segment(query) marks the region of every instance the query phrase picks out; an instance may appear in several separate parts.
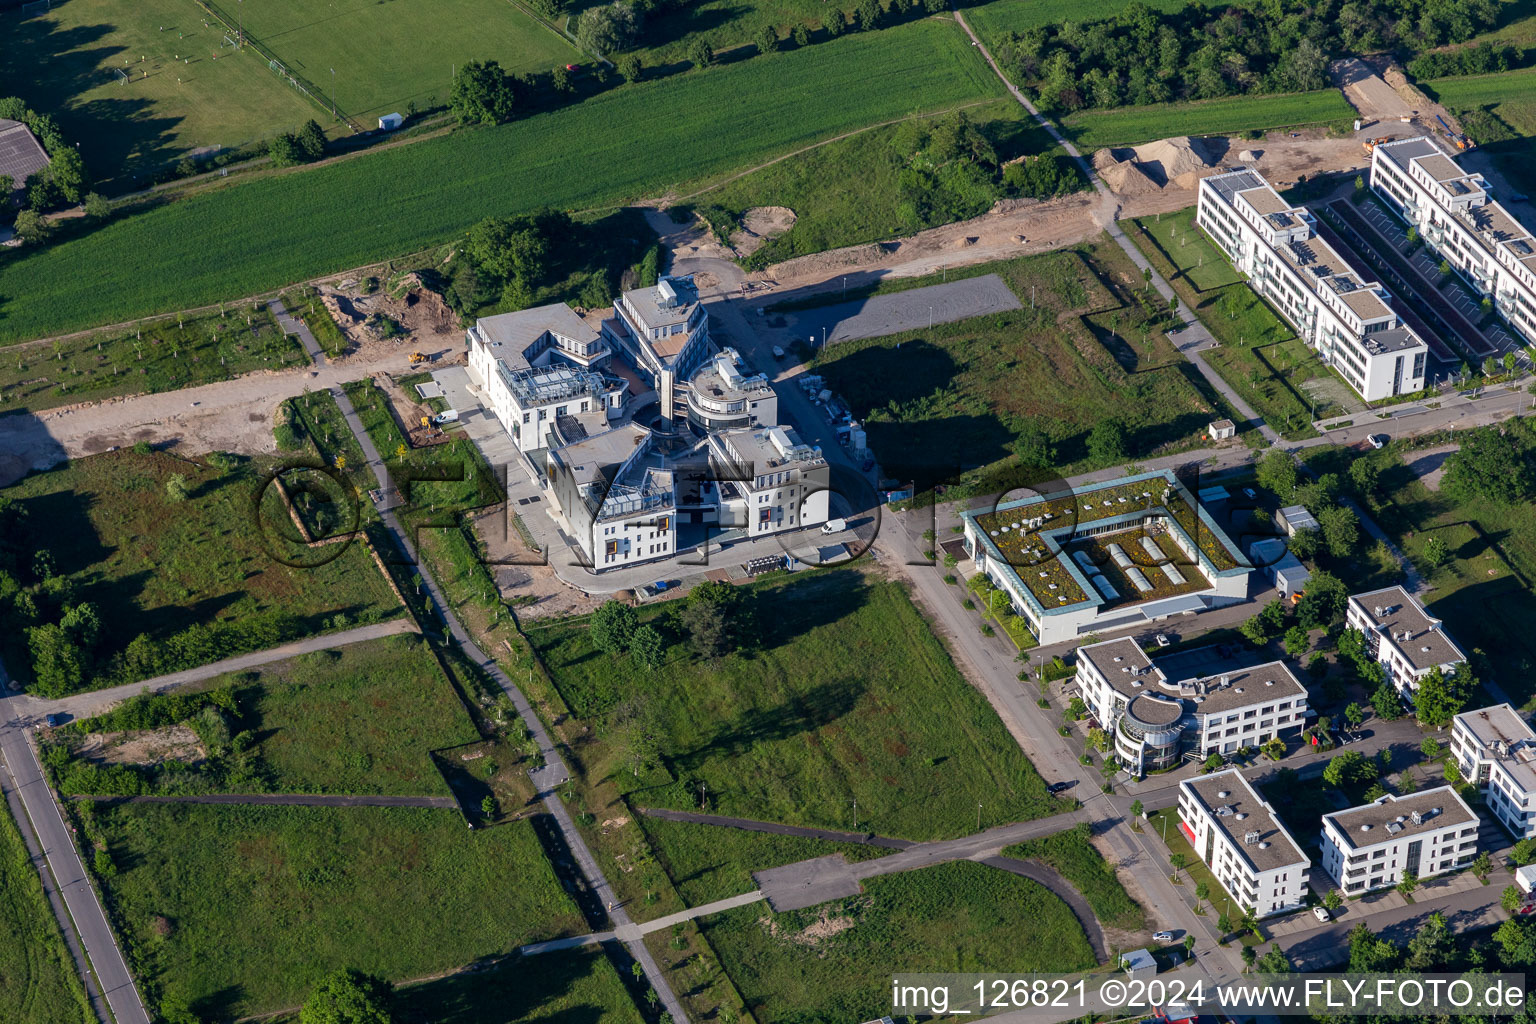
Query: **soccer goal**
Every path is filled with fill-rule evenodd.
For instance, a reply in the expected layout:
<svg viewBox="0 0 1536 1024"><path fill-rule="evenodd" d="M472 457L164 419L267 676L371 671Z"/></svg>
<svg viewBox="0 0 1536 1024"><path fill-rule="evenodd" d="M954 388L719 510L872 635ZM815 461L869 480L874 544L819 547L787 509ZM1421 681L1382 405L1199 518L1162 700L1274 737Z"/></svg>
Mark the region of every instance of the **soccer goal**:
<svg viewBox="0 0 1536 1024"><path fill-rule="evenodd" d="M23 18L30 17L45 13L51 10L51 0L33 0L33 2L25 3L21 5L20 12Z"/></svg>
<svg viewBox="0 0 1536 1024"><path fill-rule="evenodd" d="M113 71L116 81L122 84L127 84L130 80L129 76L122 68L114 68Z"/></svg>

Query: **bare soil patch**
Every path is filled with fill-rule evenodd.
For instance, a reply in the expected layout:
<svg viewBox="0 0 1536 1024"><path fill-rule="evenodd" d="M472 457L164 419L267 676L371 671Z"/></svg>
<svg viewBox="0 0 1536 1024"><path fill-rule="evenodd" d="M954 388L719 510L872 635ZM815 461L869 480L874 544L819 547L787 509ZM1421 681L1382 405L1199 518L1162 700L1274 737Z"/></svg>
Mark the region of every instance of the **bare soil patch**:
<svg viewBox="0 0 1536 1024"><path fill-rule="evenodd" d="M733 233L730 238L731 244L740 257L748 256L769 239L787 233L794 225L798 218L792 209L776 206L752 207L743 216L741 229Z"/></svg>
<svg viewBox="0 0 1536 1024"><path fill-rule="evenodd" d="M100 764L152 765L173 761L194 764L206 761L206 751L195 732L183 723L152 730L88 734L75 752L82 758Z"/></svg>

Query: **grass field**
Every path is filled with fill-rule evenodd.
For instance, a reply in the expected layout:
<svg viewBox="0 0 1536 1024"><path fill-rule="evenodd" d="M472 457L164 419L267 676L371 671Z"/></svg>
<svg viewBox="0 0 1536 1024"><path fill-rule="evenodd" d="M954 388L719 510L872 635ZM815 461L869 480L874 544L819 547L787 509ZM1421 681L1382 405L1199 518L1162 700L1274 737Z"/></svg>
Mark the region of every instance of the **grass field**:
<svg viewBox="0 0 1536 1024"><path fill-rule="evenodd" d="M1054 470L1064 475L1109 465L1091 456L1086 441L1095 423L1113 416L1127 428L1130 450L1115 462L1170 453L1195 445L1211 419L1231 415L1163 336L1161 328L1122 284L1140 275L1116 247L1099 243L992 265L1026 305L1021 310L872 339L840 343L817 353L814 367L865 422L869 443L891 476L915 480L921 489L956 477L970 493L985 493L1003 486L1002 477L1018 464L1011 447L1026 425L1040 429L1055 447Z"/></svg>
<svg viewBox="0 0 1536 1024"><path fill-rule="evenodd" d="M546 207L577 208L605 205L725 172L862 125L993 96L1002 88L953 22L926 20L878 32L860 33L772 57L616 89L580 104L494 129L469 131L220 189L139 213L125 213L86 237L0 260L0 340L23 339L251 294L445 242L480 219ZM741 96L773 97L742 109ZM358 216L363 206L389 215ZM273 225L281 225L281 244L273 244Z"/></svg>
<svg viewBox="0 0 1536 1024"><path fill-rule="evenodd" d="M0 95L20 95L37 111L55 116L68 139L80 142L82 156L105 195L130 191L136 175L204 147L235 146L295 128L320 115L319 109L274 73L254 51L237 52L222 44L224 29L204 26L205 14L192 0L136 0L130 6L108 0L69 0L35 17L22 19L15 7L0 14L0 37L8 41L0 53ZM124 85L115 79L113 68L125 68L133 79Z"/></svg>
<svg viewBox="0 0 1536 1024"><path fill-rule="evenodd" d="M254 464L223 473L202 464L161 453L143 455L127 449L73 461L0 491L26 509L22 531L27 550L49 550L54 572L73 588L72 602L94 602L104 623L96 653L97 667L87 685L103 687L263 648L291 638L386 619L400 613L399 604L363 545L351 543L334 560L310 569L277 562L264 543L284 552L251 506L261 478ZM141 632L149 637L163 661L144 672L117 659ZM6 663L17 678L30 677L21 630L7 630L3 639ZM170 477L184 475L191 492L184 502L171 503L165 490Z"/></svg>
<svg viewBox="0 0 1536 1024"><path fill-rule="evenodd" d="M491 970L459 974L423 984L406 987L397 992L396 1018L400 1024L509 1024L569 1022L573 1024L641 1024L643 1018L606 953L599 950L575 950L541 955L535 959L513 959L509 964Z"/></svg>
<svg viewBox="0 0 1536 1024"><path fill-rule="evenodd" d="M242 305L220 314L157 322L138 331L84 337L42 345L16 346L0 352L0 412L19 410L31 411L128 394L174 390L234 377L254 370L274 369L301 364L308 359L294 337L281 333L265 306L247 308Z"/></svg>
<svg viewBox="0 0 1536 1024"><path fill-rule="evenodd" d="M329 92L331 68L335 68L335 101L341 110L370 127L381 114L404 111L411 102L422 108L446 102L451 86L451 68L471 60L495 60L511 74L529 73L591 60L574 46L505 0L393 0L385 5L372 0L335 0L320 10L302 0L266 0L243 11L245 30L285 64ZM234 3L218 0L228 16L234 17Z"/></svg>
<svg viewBox="0 0 1536 1024"><path fill-rule="evenodd" d="M1004 856L1041 860L1053 867L1081 892L1102 924L1119 929L1136 930L1145 926L1145 915L1142 908L1130 897L1117 877L1114 866L1108 863L1090 841L1088 825L1080 825L1070 830L1005 848Z"/></svg>
<svg viewBox="0 0 1536 1024"><path fill-rule="evenodd" d="M529 635L575 716L600 727L594 750L578 752L589 774L600 778L613 769L635 805L697 809L702 782L712 812L796 824L849 828L856 799L858 828L886 835L923 839L970 834L976 827L976 802L985 803L984 823L1024 820L1055 812L1042 782L981 695L961 677L900 586L841 569L768 582L745 590L757 650L731 652L716 664L699 661L687 650L666 607L643 609L639 618L660 628L669 645L666 663L651 679L595 651L584 622L564 621L532 628ZM620 765L624 747L604 725L615 708L644 694L653 710L662 767L636 777Z"/></svg>
<svg viewBox="0 0 1536 1024"><path fill-rule="evenodd" d="M482 957L507 953L525 942L583 931L582 921L555 876L528 821L470 832L453 812L402 808L322 808L131 804L96 807L96 826L104 835L115 870L103 881L130 959L152 1001L179 994L203 1017L226 1019L296 1005L317 978L339 966L351 966L398 981L464 966Z"/></svg>
<svg viewBox="0 0 1536 1024"><path fill-rule="evenodd" d="M1076 112L1063 120L1064 133L1081 148L1087 149L1138 144L1177 135L1217 135L1323 123L1347 123L1356 113L1336 88L1311 92L1233 97L1220 99Z"/></svg>
<svg viewBox="0 0 1536 1024"><path fill-rule="evenodd" d="M1071 0L993 0L965 11L965 17L990 48L995 48L996 41L1006 32L1025 33L1028 29L1041 26L1108 18L1118 14L1131 4L1134 0L1097 0L1088 8ZM1184 0L1153 0L1146 5L1157 12L1173 13L1186 6Z"/></svg>
<svg viewBox="0 0 1536 1024"><path fill-rule="evenodd" d="M803 1024L831 1020L871 1020L891 1010L889 975L902 972L1069 972L1094 966L1095 959L1081 928L1064 902L1037 883L969 861L867 879L863 894L805 910L773 914L758 904L703 919L704 932L760 1024Z"/></svg>
<svg viewBox="0 0 1536 1024"><path fill-rule="evenodd" d="M753 872L832 854L841 854L849 862L878 858L892 852L884 848L754 832L710 825L672 822L646 816L640 820L661 865L688 906L699 906L756 889Z"/></svg>
<svg viewBox="0 0 1536 1024"><path fill-rule="evenodd" d="M0 1002L7 1024L92 1024L96 1020L39 879L21 835L7 810L0 804Z"/></svg>
<svg viewBox="0 0 1536 1024"><path fill-rule="evenodd" d="M1536 135L1536 68L1488 75L1452 77L1432 80L1426 84L1443 105L1455 113L1471 109L1488 108L1518 134L1524 136Z"/></svg>

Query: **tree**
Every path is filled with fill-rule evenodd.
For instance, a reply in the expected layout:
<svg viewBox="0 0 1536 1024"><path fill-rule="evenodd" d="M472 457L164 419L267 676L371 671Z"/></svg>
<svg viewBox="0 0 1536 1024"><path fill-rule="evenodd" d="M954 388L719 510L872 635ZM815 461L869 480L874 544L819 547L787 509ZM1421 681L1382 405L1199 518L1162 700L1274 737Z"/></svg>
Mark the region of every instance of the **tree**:
<svg viewBox="0 0 1536 1024"><path fill-rule="evenodd" d="M30 243L40 243L46 240L51 231L51 226L44 216L36 211L29 209L18 211L14 223L14 232L24 241Z"/></svg>
<svg viewBox="0 0 1536 1024"><path fill-rule="evenodd" d="M301 162L302 155L298 148L295 137L288 133L281 133L268 142L268 152L273 165L277 167L286 167Z"/></svg>
<svg viewBox="0 0 1536 1024"><path fill-rule="evenodd" d="M1269 950L1260 957L1257 963L1260 973L1273 974L1292 973L1293 966L1287 956L1278 944L1274 943Z"/></svg>
<svg viewBox="0 0 1536 1024"><path fill-rule="evenodd" d="M713 49L706 40L701 37L693 40L688 47L687 53L689 61L698 69L703 70L713 65L715 61L715 55Z"/></svg>
<svg viewBox="0 0 1536 1024"><path fill-rule="evenodd" d="M792 32L791 37L796 47L799 48L809 45L810 40L809 31L803 23L795 26Z"/></svg>
<svg viewBox="0 0 1536 1024"><path fill-rule="evenodd" d="M83 204L86 215L91 219L97 221L105 220L112 213L112 203L97 192L90 192L85 196ZM4 190L0 187L0 196L4 196Z"/></svg>
<svg viewBox="0 0 1536 1024"><path fill-rule="evenodd" d="M1239 630L1247 640L1256 646L1262 646L1270 641L1271 635L1268 630L1266 622L1261 615L1255 614L1241 624Z"/></svg>
<svg viewBox="0 0 1536 1024"><path fill-rule="evenodd" d="M1381 468L1377 460L1369 458L1357 458L1350 465L1348 473L1351 488L1359 497L1368 502L1372 501L1379 484Z"/></svg>
<svg viewBox="0 0 1536 1024"><path fill-rule="evenodd" d="M43 697L56 698L80 687L88 673L89 666L85 653L68 631L58 624L46 624L28 629L28 640L36 689Z"/></svg>
<svg viewBox="0 0 1536 1024"><path fill-rule="evenodd" d="M490 819L494 817L496 812L496 802L493 795L487 794L482 799L480 807L482 817L486 819Z"/></svg>
<svg viewBox="0 0 1536 1024"><path fill-rule="evenodd" d="M617 600L609 599L592 614L589 629L595 647L608 654L616 655L630 648L637 630L638 622L634 608Z"/></svg>
<svg viewBox="0 0 1536 1024"><path fill-rule="evenodd" d="M1472 873L1481 880L1485 880L1492 869L1492 859L1490 855L1487 851L1482 851L1474 860L1471 866Z"/></svg>
<svg viewBox="0 0 1536 1024"><path fill-rule="evenodd" d="M1195 888L1195 894L1198 901L1208 901L1210 897L1210 884L1203 880L1198 882Z"/></svg>
<svg viewBox="0 0 1536 1024"><path fill-rule="evenodd" d="M1298 477L1298 470L1293 457L1278 449L1271 449L1258 463L1256 471L1257 481L1261 487L1272 492L1282 499L1289 499L1294 492Z"/></svg>
<svg viewBox="0 0 1536 1024"><path fill-rule="evenodd" d="M1288 548L1297 558L1311 560L1317 555L1321 542L1319 532L1315 529L1301 529L1289 539Z"/></svg>
<svg viewBox="0 0 1536 1024"><path fill-rule="evenodd" d="M1359 542L1360 525L1358 517L1354 511L1348 507L1335 505L1321 510L1317 515L1324 543L1331 556L1341 558L1350 555Z"/></svg>
<svg viewBox="0 0 1536 1024"><path fill-rule="evenodd" d="M755 40L755 44L760 54L766 55L774 53L779 48L779 39L776 29L770 24L763 27Z"/></svg>
<svg viewBox="0 0 1536 1024"><path fill-rule="evenodd" d="M302 126L295 137L296 146L307 161L319 160L324 154L326 143L326 137L324 131L316 121L311 119Z"/></svg>
<svg viewBox="0 0 1536 1024"><path fill-rule="evenodd" d="M179 503L186 500L190 494L186 476L182 474L173 474L168 478L165 489L168 501Z"/></svg>
<svg viewBox="0 0 1536 1024"><path fill-rule="evenodd" d="M1402 716L1404 712L1403 703L1396 689L1389 682L1382 682L1373 694L1370 702L1378 717L1385 721L1392 721Z"/></svg>
<svg viewBox="0 0 1536 1024"><path fill-rule="evenodd" d="M1144 814L1144 805L1140 799L1136 799L1131 803L1130 812L1134 818L1141 818Z"/></svg>
<svg viewBox="0 0 1536 1024"><path fill-rule="evenodd" d="M459 68L454 78L450 92L449 109L461 125L493 125L510 119L513 112L514 97L511 81L496 60L480 61L470 60Z"/></svg>
<svg viewBox="0 0 1536 1024"><path fill-rule="evenodd" d="M637 54L628 53L620 56L616 63L617 70L627 83L632 84L639 81L643 74L643 62Z"/></svg>
<svg viewBox="0 0 1536 1024"><path fill-rule="evenodd" d="M1091 458L1102 465L1106 465L1123 460L1126 456L1126 434L1124 426L1117 419L1107 418L1098 421L1091 430L1087 439L1087 449Z"/></svg>
<svg viewBox="0 0 1536 1024"><path fill-rule="evenodd" d="M1294 658L1300 658L1310 646L1310 636L1308 630L1299 625L1289 628L1284 637L1284 646L1287 654Z"/></svg>
<svg viewBox="0 0 1536 1024"><path fill-rule="evenodd" d="M1203 768L1206 773L1214 772L1218 770L1223 766L1224 762L1219 754L1213 753L1207 758L1203 764Z"/></svg>
<svg viewBox="0 0 1536 1024"><path fill-rule="evenodd" d="M576 33L578 42L584 49L596 54L607 54L631 48L639 39L643 25L642 18L630 3L617 2L590 8L583 12L578 22Z"/></svg>
<svg viewBox="0 0 1536 1024"><path fill-rule="evenodd" d="M860 31L868 31L877 28L880 19L881 11L879 3L875 0L860 0L856 10L856 17Z"/></svg>
<svg viewBox="0 0 1536 1024"><path fill-rule="evenodd" d="M1054 464L1056 457L1056 451L1047 435L1033 424L1026 424L1021 430L1011 447L1022 465L1039 468L1047 468Z"/></svg>
<svg viewBox="0 0 1536 1024"><path fill-rule="evenodd" d="M1482 498L1505 504L1523 501L1536 490L1536 478L1529 458L1514 433L1493 428L1481 428L1461 435L1461 448L1446 459L1442 488L1453 498L1460 501Z"/></svg>
<svg viewBox="0 0 1536 1024"><path fill-rule="evenodd" d="M340 969L324 977L316 985L300 1011L298 1024L393 1024L394 1018L392 1011L393 987L386 981L353 969Z"/></svg>
<svg viewBox="0 0 1536 1024"><path fill-rule="evenodd" d="M1441 728L1448 725L1465 704L1465 696L1457 690L1437 666L1423 677L1415 694L1414 701L1415 714L1421 725L1433 728Z"/></svg>
<svg viewBox="0 0 1536 1024"><path fill-rule="evenodd" d="M1347 751L1333 757L1325 767L1323 773L1323 781L1336 788L1361 785L1375 780L1378 776L1378 768L1375 761L1367 758L1357 751Z"/></svg>
<svg viewBox="0 0 1536 1024"><path fill-rule="evenodd" d="M664 644L661 634L650 625L643 625L634 630L630 643L630 650L635 662L650 671L654 671L662 665L664 658Z"/></svg>
<svg viewBox="0 0 1536 1024"><path fill-rule="evenodd" d="M1421 552L1419 561L1428 573L1434 573L1444 566L1450 559L1450 552L1444 540L1438 536L1431 536L1426 542Z"/></svg>
<svg viewBox="0 0 1536 1024"><path fill-rule="evenodd" d="M1526 866L1536 861L1536 839L1525 838L1517 841L1511 849L1510 859L1517 866Z"/></svg>
<svg viewBox="0 0 1536 1024"><path fill-rule="evenodd" d="M85 193L89 180L82 157L77 148L66 146L50 153L50 163L46 173L53 185L70 203L78 203Z"/></svg>
<svg viewBox="0 0 1536 1024"><path fill-rule="evenodd" d="M1341 618L1347 605L1348 590L1338 577L1324 570L1319 570L1312 573L1307 583L1306 589L1297 607L1298 622L1309 629L1321 628L1332 624Z"/></svg>
<svg viewBox="0 0 1536 1024"><path fill-rule="evenodd" d="M1436 741L1434 737L1425 737L1420 745L1421 753L1426 760L1436 760L1443 752L1443 748L1440 743Z"/></svg>
<svg viewBox="0 0 1536 1024"><path fill-rule="evenodd" d="M695 600L691 599L685 604L680 617L681 625L688 635L690 644L699 657L709 659L721 658L731 647L731 632L728 612L725 606L714 602Z"/></svg>
<svg viewBox="0 0 1536 1024"><path fill-rule="evenodd" d="M840 7L832 6L823 20L823 24L830 38L836 38L844 31L846 24L844 15Z"/></svg>
<svg viewBox="0 0 1536 1024"><path fill-rule="evenodd" d="M1258 957L1257 950L1252 946L1244 944L1241 948L1241 958L1244 964L1245 973L1253 969ZM1223 927L1222 931L1227 931Z"/></svg>
<svg viewBox="0 0 1536 1024"><path fill-rule="evenodd" d="M1195 947L1196 941L1195 937L1191 933L1184 938L1183 943L1186 954L1191 953Z"/></svg>
<svg viewBox="0 0 1536 1024"><path fill-rule="evenodd" d="M1406 897L1411 896L1418 886L1419 882L1419 878L1416 872L1410 871L1405 871L1401 877L1396 889Z"/></svg>
<svg viewBox="0 0 1536 1024"><path fill-rule="evenodd" d="M1348 969L1349 973L1383 973L1391 970L1398 956L1398 948L1394 943L1380 938L1363 922L1349 932L1349 955Z"/></svg>
<svg viewBox="0 0 1536 1024"><path fill-rule="evenodd" d="M1335 889L1330 889L1324 898L1323 903L1324 907L1331 912L1335 912L1343 905L1344 899L1339 890Z"/></svg>
<svg viewBox="0 0 1536 1024"><path fill-rule="evenodd" d="M570 71L563 65L557 64L551 70L549 79L551 88L558 93L567 93L573 91L573 86Z"/></svg>
<svg viewBox="0 0 1536 1024"><path fill-rule="evenodd" d="M1518 887L1511 885L1506 885L1503 892L1499 893L1499 906L1503 907L1506 914L1511 914L1520 909L1520 904L1525 903L1525 893L1521 892Z"/></svg>

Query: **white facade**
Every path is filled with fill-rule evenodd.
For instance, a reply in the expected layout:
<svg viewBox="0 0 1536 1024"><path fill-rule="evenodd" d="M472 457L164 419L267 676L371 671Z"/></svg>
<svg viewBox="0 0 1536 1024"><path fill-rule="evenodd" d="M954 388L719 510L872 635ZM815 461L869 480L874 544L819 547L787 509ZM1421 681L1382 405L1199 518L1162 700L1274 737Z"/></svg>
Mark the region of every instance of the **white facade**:
<svg viewBox="0 0 1536 1024"><path fill-rule="evenodd" d="M829 467L818 449L802 444L791 428L776 426L769 428L744 429L711 434L708 443L720 503L719 520L722 526L740 528L753 537L825 523L829 516Z"/></svg>
<svg viewBox="0 0 1536 1024"><path fill-rule="evenodd" d="M1479 819L1452 788L1447 786L1399 797L1388 794L1369 804L1322 816L1323 866L1347 896L1397 885L1409 871L1423 880L1464 867L1475 857Z"/></svg>
<svg viewBox="0 0 1536 1024"><path fill-rule="evenodd" d="M688 379L712 353L709 320L690 277L675 278L664 277L654 287L625 291L615 303L615 316L603 322L602 333L606 340L626 353L639 372L657 393L662 417L669 425L682 415L678 385Z"/></svg>
<svg viewBox="0 0 1536 1024"><path fill-rule="evenodd" d="M1479 294L1493 298L1495 310L1529 341L1536 341L1536 238L1501 205L1493 200L1488 182L1476 173L1465 171L1430 138L1412 138L1377 145L1371 154L1370 187L1418 231L1422 239L1470 283Z"/></svg>
<svg viewBox="0 0 1536 1024"><path fill-rule="evenodd" d="M764 373L751 373L735 348L725 348L704 364L686 385L687 420L702 433L777 424L777 396Z"/></svg>
<svg viewBox="0 0 1536 1024"><path fill-rule="evenodd" d="M1418 600L1399 585L1349 597L1346 618L1347 626L1363 633L1368 653L1384 667L1387 679L1404 698L1411 702L1421 680L1436 668L1446 675L1466 661L1466 657L1441 627L1441 622L1428 614Z"/></svg>
<svg viewBox="0 0 1536 1024"><path fill-rule="evenodd" d="M1536 836L1536 734L1520 713L1507 702L1474 711L1463 712L1454 718L1451 751L1464 779L1477 785L1488 807L1517 840Z"/></svg>
<svg viewBox="0 0 1536 1024"><path fill-rule="evenodd" d="M639 425L627 424L546 453L546 473L552 497L594 570L598 572L672 556L677 551L676 476L652 450L650 432Z"/></svg>
<svg viewBox="0 0 1536 1024"><path fill-rule="evenodd" d="M1263 801L1239 771L1232 769L1179 783L1179 809L1185 833L1196 853L1240 908L1252 910L1260 918L1304 906L1310 861L1278 819L1272 807Z"/></svg>
<svg viewBox="0 0 1536 1024"><path fill-rule="evenodd" d="M1368 402L1423 390L1428 347L1387 305L1388 293L1378 282L1362 280L1314 230L1315 218L1306 208L1290 205L1253 170L1246 169L1207 177L1200 181L1196 222L1249 280L1250 286L1277 309L1324 362L1330 365Z"/></svg>

